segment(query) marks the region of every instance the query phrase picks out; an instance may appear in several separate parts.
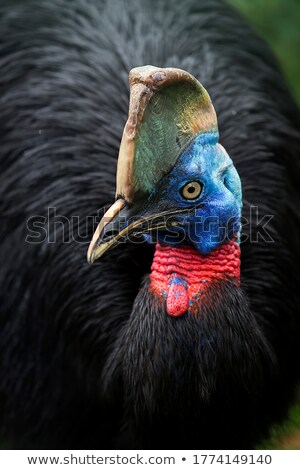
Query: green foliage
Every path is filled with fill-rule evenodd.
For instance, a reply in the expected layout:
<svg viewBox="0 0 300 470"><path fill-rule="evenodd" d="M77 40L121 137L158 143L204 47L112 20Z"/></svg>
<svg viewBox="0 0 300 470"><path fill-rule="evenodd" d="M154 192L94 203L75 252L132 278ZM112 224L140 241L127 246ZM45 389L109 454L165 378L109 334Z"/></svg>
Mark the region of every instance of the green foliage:
<svg viewBox="0 0 300 470"><path fill-rule="evenodd" d="M299 58L300 54L300 0L227 0L234 6L249 20L253 28L259 35L265 39L275 54L280 64L292 92L300 104L300 62ZM287 419L283 423L275 425L270 429L269 437L259 445L259 449L300 449L300 386L295 402L290 408Z"/></svg>
<svg viewBox="0 0 300 470"><path fill-rule="evenodd" d="M283 423L274 425L270 430L269 437L258 446L258 449L263 449L268 450L273 449L296 450L300 450L300 386L299 386L297 395L295 403L290 407L287 419Z"/></svg>
<svg viewBox="0 0 300 470"><path fill-rule="evenodd" d="M300 104L300 62L299 58L300 52L300 0L230 0L228 1L249 19L255 31L266 40L273 50L284 72L291 89L291 90Z"/></svg>

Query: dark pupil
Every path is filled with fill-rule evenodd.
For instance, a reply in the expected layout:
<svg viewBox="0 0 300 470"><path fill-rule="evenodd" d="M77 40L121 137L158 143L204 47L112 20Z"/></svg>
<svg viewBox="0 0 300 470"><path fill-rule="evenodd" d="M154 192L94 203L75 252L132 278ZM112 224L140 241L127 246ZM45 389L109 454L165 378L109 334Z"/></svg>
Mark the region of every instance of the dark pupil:
<svg viewBox="0 0 300 470"><path fill-rule="evenodd" d="M190 186L188 189L188 193L192 194L193 193L195 192L195 187L194 186Z"/></svg>

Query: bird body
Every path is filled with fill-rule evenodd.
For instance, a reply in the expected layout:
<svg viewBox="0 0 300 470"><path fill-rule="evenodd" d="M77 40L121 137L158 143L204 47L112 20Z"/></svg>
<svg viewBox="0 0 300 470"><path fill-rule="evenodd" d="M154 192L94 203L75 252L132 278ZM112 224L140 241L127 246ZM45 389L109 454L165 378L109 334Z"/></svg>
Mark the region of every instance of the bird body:
<svg viewBox="0 0 300 470"><path fill-rule="evenodd" d="M266 434L269 424L284 417L298 376L299 294L299 112L289 93L272 54L236 12L220 0L107 1L63 0L30 0L24 4L17 0L0 5L1 195L0 436L1 445L7 448L249 448ZM134 142L129 136L141 127L126 127L119 154L116 203L115 197L117 161L122 134L130 107L128 71L146 64L189 71L189 89L195 96L186 116L179 95L164 95L161 109L172 110L165 120L164 132L160 134L151 100L158 92L148 83L136 86L148 88L144 126ZM107 251L92 267L86 263L86 251L101 215L113 204L95 237L91 248L98 246L99 235L105 233L101 254L112 245L108 230L122 215L125 233L134 211L144 218L170 211L168 231L143 231L133 240ZM227 228L224 240L217 227L212 239L196 223L203 209L207 217L218 215ZM180 111L185 132L177 134L169 122ZM181 198L191 190L199 192L197 204ZM218 117L219 143L215 115L206 88ZM143 80L148 68L132 80ZM162 135L168 135L168 145L164 145Z"/></svg>

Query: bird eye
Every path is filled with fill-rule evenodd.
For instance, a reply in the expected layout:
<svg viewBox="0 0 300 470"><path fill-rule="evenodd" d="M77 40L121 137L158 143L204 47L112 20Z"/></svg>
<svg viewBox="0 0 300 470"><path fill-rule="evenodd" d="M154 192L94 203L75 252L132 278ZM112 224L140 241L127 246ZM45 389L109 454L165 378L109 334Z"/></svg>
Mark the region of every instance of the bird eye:
<svg viewBox="0 0 300 470"><path fill-rule="evenodd" d="M193 181L188 183L184 186L181 188L181 194L185 199L192 200L197 198L201 193L202 189L202 185L201 183L197 181Z"/></svg>

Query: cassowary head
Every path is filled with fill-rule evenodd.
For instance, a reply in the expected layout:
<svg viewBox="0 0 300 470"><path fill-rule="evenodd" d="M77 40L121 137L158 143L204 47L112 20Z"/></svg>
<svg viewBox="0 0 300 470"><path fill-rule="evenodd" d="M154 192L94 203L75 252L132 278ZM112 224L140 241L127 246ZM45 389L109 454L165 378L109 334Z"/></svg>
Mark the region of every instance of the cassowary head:
<svg viewBox="0 0 300 470"><path fill-rule="evenodd" d="M129 116L123 134L118 161L116 202L105 215L99 225L89 249L88 259L91 263L109 249L122 241L130 233L141 234L151 243L158 242L152 268L151 287L157 294L166 300L167 312L173 316L180 316L193 309L193 303L198 301L211 279L230 277L238 283L239 275L239 240L241 204L241 186L238 174L230 158L218 141L217 118L208 93L194 77L185 71L172 68L163 69L148 66L133 69L130 73L131 90Z"/></svg>
<svg viewBox="0 0 300 470"><path fill-rule="evenodd" d="M123 134L118 161L116 201L103 217L95 233L88 252L88 259L91 264L104 253L121 242L130 234L140 234L150 243L157 243L151 269L135 300L131 314L124 324L120 325L119 338L110 354L103 375L107 388L118 379L123 383L127 406L132 411L145 437L145 429L164 438L166 429L171 430L181 419L183 429L189 422L189 433L199 434L199 419L206 420L209 405L211 415L220 411L220 400L228 399L238 410L241 399L259 388L264 374L272 360L270 350L249 306L240 284L240 226L242 199L240 179L231 159L218 141L217 117L208 94L199 82L187 72L172 68L160 69L150 66L133 69L130 74L131 89L129 115ZM252 413L248 401L247 412Z"/></svg>

